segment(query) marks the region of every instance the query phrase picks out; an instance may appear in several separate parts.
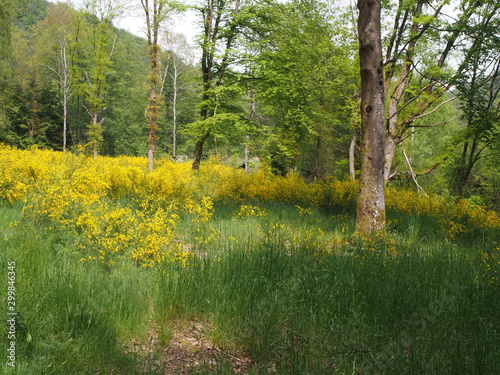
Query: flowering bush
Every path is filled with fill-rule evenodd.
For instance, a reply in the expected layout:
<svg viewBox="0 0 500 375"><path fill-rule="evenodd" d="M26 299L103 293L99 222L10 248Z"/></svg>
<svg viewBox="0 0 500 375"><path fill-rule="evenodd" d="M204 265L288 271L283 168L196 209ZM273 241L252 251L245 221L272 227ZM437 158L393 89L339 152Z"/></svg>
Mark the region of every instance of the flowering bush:
<svg viewBox="0 0 500 375"><path fill-rule="evenodd" d="M257 206L245 205L241 205L238 210L237 212L237 216L240 217L259 217L266 216L267 214L266 210L261 208Z"/></svg>
<svg viewBox="0 0 500 375"><path fill-rule="evenodd" d="M268 214L265 210L247 202L257 200L262 202L275 201L293 204L302 218L310 216L314 206L335 214L355 213L357 182L330 180L308 183L295 173L285 177L274 176L265 167L253 174L247 174L240 169L230 167L212 159L203 165L199 171L192 172L189 163L175 163L166 159L159 160L155 170L148 172L146 158L132 157L101 157L95 158L34 148L24 151L0 145L0 197L10 202L24 201L24 214L53 227L59 225L77 234L79 247L87 260L96 259L111 265L117 256L127 257L144 266L150 266L163 261L187 262L192 255L187 249L199 248L214 242L219 233L211 223L215 212L214 201L240 203L233 216L242 219L263 218ZM449 239L473 231L497 231L500 227L500 216L495 212L486 210L465 200L456 201L440 196L425 196L409 190L399 190L389 187L386 194L387 209L404 214L425 216L433 219ZM302 249L318 246L314 237L323 236L311 229L299 236L279 223L264 223L260 229L262 237L269 241L278 235L293 244L302 243ZM187 232L179 231L178 223L186 217L190 223ZM392 247L384 243L385 248L392 254ZM370 248L367 243L362 248Z"/></svg>
<svg viewBox="0 0 500 375"><path fill-rule="evenodd" d="M438 224L445 231L447 239L454 239L457 235L477 230L490 231L500 229L500 215L493 211L488 211L481 207L471 204L466 199L461 199L455 203L451 199L436 195L422 195L409 190L397 190L389 187L386 192L386 206L391 209L404 214L426 216L430 218L434 218Z"/></svg>

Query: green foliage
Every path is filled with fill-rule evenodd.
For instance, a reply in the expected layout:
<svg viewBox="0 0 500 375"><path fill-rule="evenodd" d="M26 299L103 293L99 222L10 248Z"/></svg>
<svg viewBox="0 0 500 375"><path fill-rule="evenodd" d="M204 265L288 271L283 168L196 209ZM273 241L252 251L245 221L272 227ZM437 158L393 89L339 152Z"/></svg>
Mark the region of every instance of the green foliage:
<svg viewBox="0 0 500 375"><path fill-rule="evenodd" d="M69 65L68 120L68 146L84 143L88 141L86 133L93 136L98 143L102 133L104 154L144 154L144 106L146 95L144 84L147 78L147 58L144 47L145 41L124 31L117 31L110 23L102 22L92 15L82 13L77 17L77 12L65 4L50 4L47 12L48 18L42 19L46 13L47 3L42 9L38 3L32 2L28 6L19 8L17 13L30 12L38 15L34 23L13 29L16 47L2 54L1 64L15 73L0 70L6 81L1 86L0 105L3 109L0 116L0 139L3 143L25 147L34 144L59 149L62 145L62 105L62 92L56 89L60 85L61 63L60 56L64 48ZM103 130L94 129L87 133L89 122L95 128L105 118ZM89 112L97 115L96 122L89 120Z"/></svg>
<svg viewBox="0 0 500 375"><path fill-rule="evenodd" d="M144 106L147 101L147 93L144 89L147 78L149 65L146 52L147 46L145 41L122 30L118 30L113 53L113 74L108 77L109 82L108 105L106 109L106 119L103 131L104 140L103 153L110 155L130 155L137 156L146 154Z"/></svg>
<svg viewBox="0 0 500 375"><path fill-rule="evenodd" d="M232 113L220 113L215 116L204 119L200 119L190 124L188 128L185 130L185 134L189 134L194 135L210 131L211 134L218 138L222 138L229 135L227 129L233 129L234 130L243 129L242 134L247 127L249 123L248 119L241 115Z"/></svg>
<svg viewBox="0 0 500 375"><path fill-rule="evenodd" d="M338 44L329 36L334 35L342 18L335 19L331 25L324 4L313 2L296 2L285 5L270 5L263 10L262 21L265 26L266 34L257 44L260 52L255 59L255 74L258 78L258 98L262 103L262 113L272 121L266 132L268 138L267 145L273 163L282 164L281 170L298 167L298 159L304 153L307 157L300 165L311 169L319 168L318 163L324 169L331 169L335 156L347 153L348 145L345 141L350 133L350 121L352 114L351 98L357 87L356 68L352 60L352 49L347 38Z"/></svg>
<svg viewBox="0 0 500 375"><path fill-rule="evenodd" d="M460 133L461 154L457 159L454 177L451 184L454 192L459 195L466 197L483 193L489 190L485 181L485 189L481 187L483 181L488 179L481 167L493 163L498 164L500 157L499 141L500 127L500 101L498 81L500 77L500 46L496 30L499 22L498 13L498 7L492 5L484 10L485 15L494 20L488 24L480 19L467 25L467 31L475 40L466 51L467 59L462 64L463 70L456 78L457 96L460 100L460 106L463 113L464 130ZM495 205L498 193L493 191L489 193L486 199ZM494 180L497 173L489 171ZM484 158L491 159L483 163Z"/></svg>
<svg viewBox="0 0 500 375"><path fill-rule="evenodd" d="M11 52L11 35L12 29L13 5L13 1L11 0L1 2L0 7L0 73L0 78L2 83L6 82L5 81L6 77L7 62Z"/></svg>
<svg viewBox="0 0 500 375"><path fill-rule="evenodd" d="M16 26L23 28L29 28L35 25L39 21L45 18L46 14L47 7L49 6L49 2L46 0L16 0L17 6L15 7L16 17Z"/></svg>
<svg viewBox="0 0 500 375"><path fill-rule="evenodd" d="M111 59L114 45L112 31L112 18L105 18L96 22L87 22L83 37L84 42L78 46L88 57L88 66L83 67L77 76L81 77L79 84L79 88L84 95L87 103L85 107L91 118L91 122L87 126L87 130L86 134L88 142L93 145L95 151L102 142L102 124L104 120L103 113L106 105L109 77L113 63ZM113 14L106 14L105 17L113 17Z"/></svg>

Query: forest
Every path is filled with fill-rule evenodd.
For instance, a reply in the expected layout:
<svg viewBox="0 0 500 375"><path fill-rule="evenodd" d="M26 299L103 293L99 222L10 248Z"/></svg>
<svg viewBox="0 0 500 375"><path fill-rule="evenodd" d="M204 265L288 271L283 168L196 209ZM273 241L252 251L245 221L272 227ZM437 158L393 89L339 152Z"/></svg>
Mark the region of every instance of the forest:
<svg viewBox="0 0 500 375"><path fill-rule="evenodd" d="M357 179L359 172L360 137L359 101L360 93L358 45L355 32L356 10L335 2L310 1L274 2L223 1L196 4L201 33L193 46L164 21L182 17L187 5L158 1L160 12L150 12L149 32L142 39L112 25L126 10L119 2L89 0L78 11L65 3L49 3L44 0L5 1L1 9L2 34L0 142L23 149L33 146L106 155L151 155L149 159L167 157L192 160L193 168L213 154L233 166L269 166L275 174L299 173L309 180L330 177ZM498 209L499 161L499 74L498 5L493 1L461 1L428 3L424 1L388 2L382 8L382 24L386 135L384 179L400 186L467 199L493 209ZM145 20L147 13L138 8Z"/></svg>
<svg viewBox="0 0 500 375"><path fill-rule="evenodd" d="M500 4L495 0L358 0L356 4L323 0L200 0L190 4L167 0L85 0L81 6L43 0L5 0L0 3L0 233L1 302L5 320L0 326L0 372L7 374L143 375L426 374L463 375L500 374L500 97ZM172 26L188 13L197 15L199 35L191 42ZM130 11L143 18L144 36L137 36L116 26Z"/></svg>

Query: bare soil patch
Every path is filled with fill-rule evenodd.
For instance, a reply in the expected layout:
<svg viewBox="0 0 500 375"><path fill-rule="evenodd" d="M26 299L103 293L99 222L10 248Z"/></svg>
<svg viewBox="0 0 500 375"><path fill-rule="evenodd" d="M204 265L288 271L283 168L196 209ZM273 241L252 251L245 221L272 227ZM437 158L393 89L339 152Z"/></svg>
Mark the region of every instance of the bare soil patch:
<svg viewBox="0 0 500 375"><path fill-rule="evenodd" d="M160 327L150 327L146 338L142 340L135 338L129 341L125 346L125 353L137 356L140 363L144 363L140 367L140 373L172 375L197 374L215 374L221 372L235 374L247 374L252 362L246 352L233 349L228 349L217 346L209 337L213 327L207 322L177 322L167 331L171 332L171 337L160 337Z"/></svg>

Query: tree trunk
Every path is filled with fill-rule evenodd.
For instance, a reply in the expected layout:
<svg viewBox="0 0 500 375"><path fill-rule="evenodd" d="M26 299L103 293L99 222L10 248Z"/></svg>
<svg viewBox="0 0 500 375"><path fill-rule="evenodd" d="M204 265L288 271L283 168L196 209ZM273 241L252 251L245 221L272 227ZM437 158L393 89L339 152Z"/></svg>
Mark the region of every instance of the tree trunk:
<svg viewBox="0 0 500 375"><path fill-rule="evenodd" d="M322 157L321 148L321 137L322 136L318 135L316 141L316 150L314 170L312 178L315 180L321 176L322 176L322 172L320 171L321 167L321 155Z"/></svg>
<svg viewBox="0 0 500 375"><path fill-rule="evenodd" d="M159 69L159 62L158 55L160 51L160 47L158 43L159 29L167 14L167 2L163 0L154 0L152 5L148 0L140 0L145 14L147 41L149 50L150 66L150 76L149 80L150 90L149 103L147 108L147 112L149 127L149 131L147 140L148 170L152 170L154 166L155 143L158 138L156 134L158 127L158 117L160 110L159 106L162 94L158 92L158 87L161 81Z"/></svg>
<svg viewBox="0 0 500 375"><path fill-rule="evenodd" d="M98 114L99 114L97 109L94 109L92 113L92 137L93 137L92 141L93 157L96 158L98 157L98 141L99 143L98 136L98 130L100 125L98 121Z"/></svg>
<svg viewBox="0 0 500 375"><path fill-rule="evenodd" d="M68 125L67 127L68 109L67 111L68 103L68 98L66 88L63 93L63 151L64 153L67 149L67 131Z"/></svg>
<svg viewBox="0 0 500 375"><path fill-rule="evenodd" d="M173 134L172 155L174 159L176 158L177 140L177 96L178 90L177 79L178 75L177 70L177 65L175 61L174 60L174 64L173 87L172 109L173 113Z"/></svg>
<svg viewBox="0 0 500 375"><path fill-rule="evenodd" d="M201 158L203 153L203 147L205 142L208 138L210 136L210 132L207 132L200 138L196 141L194 151L193 161L192 166L192 170L198 170L201 162Z"/></svg>
<svg viewBox="0 0 500 375"><path fill-rule="evenodd" d="M245 139L244 158L244 165L245 173L249 173L249 142L250 138L249 134L246 134Z"/></svg>
<svg viewBox="0 0 500 375"><path fill-rule="evenodd" d="M244 162L245 172L249 174L249 149L250 135L246 133L245 139L244 158ZM256 108L257 104L255 100L255 95L257 94L253 90L250 94L252 99L250 111L250 118L252 119L256 117Z"/></svg>
<svg viewBox="0 0 500 375"><path fill-rule="evenodd" d="M358 0L359 15L358 20L358 27L361 85L361 102L360 106L362 137L361 162L361 169L357 210L356 234L367 235L385 228L384 161L385 153L384 88L380 17L381 11L381 0Z"/></svg>
<svg viewBox="0 0 500 375"><path fill-rule="evenodd" d="M149 130L147 142L148 166L148 170L152 170L154 167L154 162L155 142L157 138L156 132L158 128L157 122L159 110L159 96L157 93L157 88L159 81L158 53L159 47L156 43L149 46L150 50L150 66L151 70L150 83L150 93L148 111L148 116Z"/></svg>
<svg viewBox="0 0 500 375"><path fill-rule="evenodd" d="M62 80L61 81L63 112L63 152L65 152L67 148L67 129L68 107L68 94L69 90L68 73L68 64L66 50L66 42L65 40L61 46L61 50Z"/></svg>
<svg viewBox="0 0 500 375"><path fill-rule="evenodd" d="M455 177L455 187L457 195L463 197L467 197L467 187L470 178L472 174L472 171L477 162L480 158L483 150L482 148L478 148L479 144L477 138L473 138L472 142L466 141L464 144L459 168Z"/></svg>

